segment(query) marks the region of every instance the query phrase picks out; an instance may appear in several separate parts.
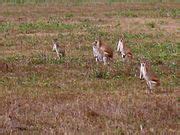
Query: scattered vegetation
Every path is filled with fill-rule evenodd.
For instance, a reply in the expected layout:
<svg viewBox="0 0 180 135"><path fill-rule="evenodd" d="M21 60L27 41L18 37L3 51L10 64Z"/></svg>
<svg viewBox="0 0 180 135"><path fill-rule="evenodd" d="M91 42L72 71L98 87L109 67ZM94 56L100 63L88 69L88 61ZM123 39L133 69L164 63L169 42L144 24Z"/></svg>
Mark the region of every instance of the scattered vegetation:
<svg viewBox="0 0 180 135"><path fill-rule="evenodd" d="M46 54L40 53L42 54L37 54L32 56L29 60L29 64L33 65L46 64L60 64L65 62L65 58L57 59L55 57L51 57Z"/></svg>
<svg viewBox="0 0 180 135"><path fill-rule="evenodd" d="M13 28L13 25L9 22L5 23L0 23L0 32L6 32Z"/></svg>
<svg viewBox="0 0 180 135"><path fill-rule="evenodd" d="M32 31L45 30L72 30L75 26L76 25L67 24L56 22L42 22L28 23L24 23L17 25L13 24L8 22L9 23L4 23L0 24L0 31L3 32L7 32L14 29L15 31L15 29L21 32L25 32L27 33Z"/></svg>
<svg viewBox="0 0 180 135"><path fill-rule="evenodd" d="M65 133L69 134L80 133L84 134L88 133L109 134L178 134L179 130L178 119L179 114L178 107L179 100L178 96L179 86L179 49L180 43L178 35L179 22L178 24L179 5L175 3L132 3L115 3L119 1L128 2L124 0L102 0L99 4L95 5L94 0L56 1L60 4L54 4L49 1L40 0L38 1L18 0L20 1L7 1L7 3L13 3L18 5L6 4L0 4L0 68L0 107L0 133L21 134L56 134ZM146 58L153 64L152 68L160 78L162 85L151 94L146 93L147 88L144 80L140 81L138 77L138 66L140 58ZM110 66L106 66L96 63L92 54L92 43L99 35L104 42L114 49L114 59ZM134 57L133 68L124 64L115 50L118 39L123 33L124 41L132 50ZM60 45L65 46L66 56L58 60L55 52L52 52L52 39L58 38ZM3 70L4 65L12 70ZM140 2L137 0L131 0L131 2ZM38 5L33 5L33 3L38 3Z"/></svg>

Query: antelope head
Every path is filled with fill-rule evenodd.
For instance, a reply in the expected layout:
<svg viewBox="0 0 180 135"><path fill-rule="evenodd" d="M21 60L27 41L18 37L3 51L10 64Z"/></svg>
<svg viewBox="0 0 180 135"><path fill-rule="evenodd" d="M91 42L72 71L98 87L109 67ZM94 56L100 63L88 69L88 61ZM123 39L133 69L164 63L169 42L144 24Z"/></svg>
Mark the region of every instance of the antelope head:
<svg viewBox="0 0 180 135"><path fill-rule="evenodd" d="M93 44L92 45L97 47L100 48L101 44L101 40L97 39L93 42Z"/></svg>
<svg viewBox="0 0 180 135"><path fill-rule="evenodd" d="M117 52L121 52L123 48L123 40L124 39L120 38L117 44Z"/></svg>
<svg viewBox="0 0 180 135"><path fill-rule="evenodd" d="M140 79L143 79L145 74L147 74L147 70L149 69L150 65L148 61L144 59L143 58L140 62Z"/></svg>

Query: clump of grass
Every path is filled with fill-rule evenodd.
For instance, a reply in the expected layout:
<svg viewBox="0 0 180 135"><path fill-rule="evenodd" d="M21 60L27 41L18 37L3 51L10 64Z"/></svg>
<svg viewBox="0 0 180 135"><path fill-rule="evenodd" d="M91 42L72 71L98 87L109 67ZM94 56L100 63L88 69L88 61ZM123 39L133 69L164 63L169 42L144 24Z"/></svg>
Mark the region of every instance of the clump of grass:
<svg viewBox="0 0 180 135"><path fill-rule="evenodd" d="M110 75L110 73L105 71L100 71L96 70L95 73L94 73L96 78L101 79L109 79Z"/></svg>
<svg viewBox="0 0 180 135"><path fill-rule="evenodd" d="M148 22L146 25L151 28L155 28L156 27L156 23L152 21L153 22Z"/></svg>
<svg viewBox="0 0 180 135"><path fill-rule="evenodd" d="M99 67L99 65L93 69L92 72L92 76L93 78L104 79L109 79L110 77L110 72L105 69L101 67Z"/></svg>

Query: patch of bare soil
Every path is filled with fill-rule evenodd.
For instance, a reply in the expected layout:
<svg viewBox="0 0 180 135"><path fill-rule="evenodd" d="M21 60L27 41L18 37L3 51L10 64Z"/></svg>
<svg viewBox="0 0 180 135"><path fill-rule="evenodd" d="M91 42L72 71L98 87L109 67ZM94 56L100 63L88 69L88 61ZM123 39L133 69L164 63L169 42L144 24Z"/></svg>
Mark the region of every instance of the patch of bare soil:
<svg viewBox="0 0 180 135"><path fill-rule="evenodd" d="M176 20L172 20L168 19L169 20L165 20L169 23L162 25L161 24L161 28L170 33L180 33L180 23L175 21Z"/></svg>

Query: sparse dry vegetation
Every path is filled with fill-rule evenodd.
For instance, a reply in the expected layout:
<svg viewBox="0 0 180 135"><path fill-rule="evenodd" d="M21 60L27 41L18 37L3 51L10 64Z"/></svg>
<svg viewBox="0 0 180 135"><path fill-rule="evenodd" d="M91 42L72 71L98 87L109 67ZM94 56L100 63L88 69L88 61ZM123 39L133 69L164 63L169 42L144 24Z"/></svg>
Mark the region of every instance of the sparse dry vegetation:
<svg viewBox="0 0 180 135"><path fill-rule="evenodd" d="M6 134L10 133L15 134L57 134L61 133L76 134L103 134L179 134L179 114L178 105L180 100L179 95L179 66L180 26L179 22L180 8L180 4L175 2L169 3L115 3L112 1L95 3L91 2L83 3L79 1L74 4L61 3L21 4L14 5L5 3L0 5L0 111L0 134ZM101 36L101 38L115 50L115 49L120 34L124 34L125 42L131 49L135 57L135 65L133 69L127 68L121 61L116 53L111 67L96 63L93 57L91 44L97 36ZM135 77L138 61L142 56L151 61L153 70L159 75L161 82L160 88L156 89L153 94L146 94L146 85L144 81L140 81L138 77ZM56 55L52 50L52 39L58 38L59 42L66 47L66 57L60 59L56 59Z"/></svg>

